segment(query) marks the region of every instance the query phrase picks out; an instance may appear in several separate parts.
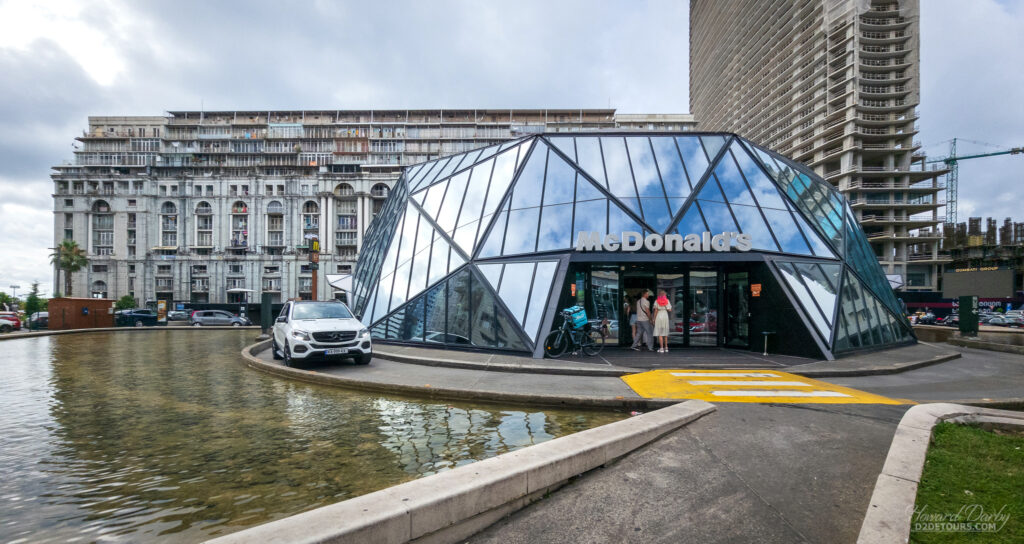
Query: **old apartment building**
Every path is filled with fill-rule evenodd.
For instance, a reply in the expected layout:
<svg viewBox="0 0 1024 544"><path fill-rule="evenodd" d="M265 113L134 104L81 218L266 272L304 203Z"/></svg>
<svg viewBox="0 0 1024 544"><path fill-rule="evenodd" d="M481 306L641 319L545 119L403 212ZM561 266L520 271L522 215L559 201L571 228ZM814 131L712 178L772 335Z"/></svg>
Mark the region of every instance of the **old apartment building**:
<svg viewBox="0 0 1024 544"><path fill-rule="evenodd" d="M532 133L611 129L636 130L691 130L695 124L691 115L622 115L612 109L586 110L500 110L274 111L176 111L153 117L89 117L88 128L76 137L74 161L53 167L55 243L70 238L88 253L89 266L72 276L74 295L118 298L129 293L141 302L162 299L173 301L223 303L257 300L261 292L272 292L278 300L312 296L312 276L308 262L309 238L317 235L322 247L320 273L350 273L363 242L363 235L404 166L492 145ZM331 298L335 290L320 280L318 298ZM55 276L54 293L64 289Z"/></svg>
<svg viewBox="0 0 1024 544"><path fill-rule="evenodd" d="M730 130L808 165L842 191L869 238L876 255L888 275L898 275L907 290L936 290L939 267L949 259L939 254L943 185L937 177L945 171L926 170L919 150L916 106L920 99L919 54L919 11L918 0L738 0L734 1L692 0L690 15L690 109L700 120L700 130Z"/></svg>

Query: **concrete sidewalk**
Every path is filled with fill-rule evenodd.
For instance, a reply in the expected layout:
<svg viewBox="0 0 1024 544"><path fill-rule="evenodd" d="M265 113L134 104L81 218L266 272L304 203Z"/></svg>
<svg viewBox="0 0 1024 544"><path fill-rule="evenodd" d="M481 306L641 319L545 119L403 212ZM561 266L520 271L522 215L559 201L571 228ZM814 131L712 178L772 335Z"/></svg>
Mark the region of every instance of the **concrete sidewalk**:
<svg viewBox="0 0 1024 544"><path fill-rule="evenodd" d="M606 468L596 470L469 539L472 543L655 542L820 542L855 542L878 473L884 462L895 428L907 406L781 406L718 404L718 411L637 451Z"/></svg>
<svg viewBox="0 0 1024 544"><path fill-rule="evenodd" d="M697 348L675 349L666 354L639 352L617 347L607 347L597 356L568 356L557 359L536 359L519 354L450 350L395 344L375 343L375 358L416 365L505 372L584 376L622 376L643 371L669 368L678 369L777 369L810 377L860 376L896 373L961 357L959 352L948 346L924 343L896 348L855 354L832 361L819 360L776 354L764 356L759 353L742 350L718 348Z"/></svg>

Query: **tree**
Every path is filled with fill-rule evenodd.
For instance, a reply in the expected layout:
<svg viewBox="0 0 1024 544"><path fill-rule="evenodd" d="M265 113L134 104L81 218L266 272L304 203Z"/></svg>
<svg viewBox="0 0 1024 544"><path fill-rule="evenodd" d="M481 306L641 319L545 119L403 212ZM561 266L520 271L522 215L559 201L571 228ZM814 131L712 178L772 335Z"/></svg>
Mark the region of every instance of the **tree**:
<svg viewBox="0 0 1024 544"><path fill-rule="evenodd" d="M29 319L37 312L41 311L42 301L39 295L38 282L33 282L30 292L26 298L24 309Z"/></svg>
<svg viewBox="0 0 1024 544"><path fill-rule="evenodd" d="M136 308L136 301L133 296L129 295L125 295L116 301L115 306L115 310L117 311Z"/></svg>
<svg viewBox="0 0 1024 544"><path fill-rule="evenodd" d="M0 291L0 309L9 308L12 303L13 305L14 300L11 296L4 292Z"/></svg>
<svg viewBox="0 0 1024 544"><path fill-rule="evenodd" d="M54 253L50 254L51 260L51 264L56 264L61 269L65 271L65 285L64 294L69 297L72 296L72 273L76 272L88 265L88 261L85 250L81 249L75 241L71 240L63 240L57 247Z"/></svg>

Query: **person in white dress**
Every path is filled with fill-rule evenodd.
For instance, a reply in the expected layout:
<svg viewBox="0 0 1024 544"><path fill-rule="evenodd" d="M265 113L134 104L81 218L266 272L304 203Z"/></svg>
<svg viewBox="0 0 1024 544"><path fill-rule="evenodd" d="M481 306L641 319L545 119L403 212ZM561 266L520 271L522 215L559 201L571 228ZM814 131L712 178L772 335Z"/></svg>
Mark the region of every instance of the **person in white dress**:
<svg viewBox="0 0 1024 544"><path fill-rule="evenodd" d="M669 332L669 317L672 307L664 290L659 290L659 294L653 305L653 319L654 323L653 330L653 335L658 339L659 345L658 353L667 353L667 339Z"/></svg>

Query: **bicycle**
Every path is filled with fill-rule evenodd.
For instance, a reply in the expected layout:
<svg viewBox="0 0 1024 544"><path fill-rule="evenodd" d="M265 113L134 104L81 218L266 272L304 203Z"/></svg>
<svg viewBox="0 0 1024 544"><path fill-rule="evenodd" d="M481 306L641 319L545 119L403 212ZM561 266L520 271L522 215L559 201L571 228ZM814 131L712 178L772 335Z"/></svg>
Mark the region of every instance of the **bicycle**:
<svg viewBox="0 0 1024 544"><path fill-rule="evenodd" d="M598 355L602 350L609 333L608 319L604 319L599 327L595 331L588 322L580 329L573 329L571 314L564 311L560 313L564 319L561 327L551 332L544 341L545 354L552 358L557 358L566 353L570 346L572 347L572 355L576 355L580 351L589 356Z"/></svg>

